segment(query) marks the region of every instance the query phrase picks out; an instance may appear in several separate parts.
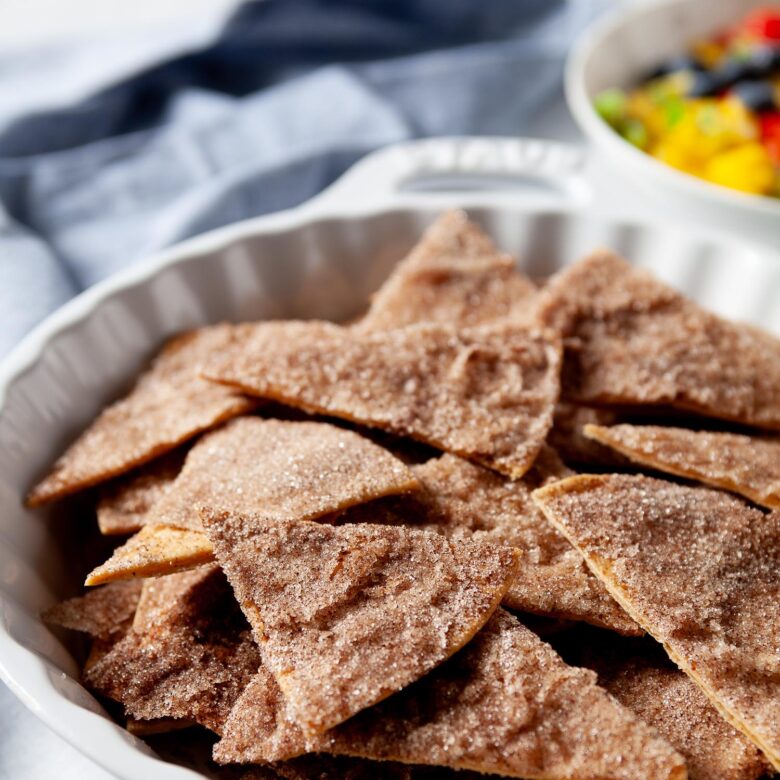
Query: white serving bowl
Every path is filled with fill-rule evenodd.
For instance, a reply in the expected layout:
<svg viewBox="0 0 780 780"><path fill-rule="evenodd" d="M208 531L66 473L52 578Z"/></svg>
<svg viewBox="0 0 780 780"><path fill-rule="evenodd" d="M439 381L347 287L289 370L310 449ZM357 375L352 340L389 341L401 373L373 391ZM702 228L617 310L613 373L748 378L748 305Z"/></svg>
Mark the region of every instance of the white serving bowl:
<svg viewBox="0 0 780 780"><path fill-rule="evenodd" d="M777 254L758 245L738 243L718 233L693 234L597 216L581 207L587 203L587 184L578 177L580 154L570 147L533 141L481 139L441 139L393 147L366 158L324 195L297 209L240 223L188 241L82 294L46 320L0 366L0 674L20 699L61 736L119 778L196 778L194 771L160 761L146 745L109 720L95 699L77 682L78 668L67 646L40 622L39 611L57 600L74 595L97 555L93 517L68 515L59 508L31 511L22 507L23 496L74 435L93 419L104 404L119 395L165 338L180 330L223 320L292 317L346 318L355 314L434 217L444 208L460 204L490 232L500 246L518 255L522 268L535 276L546 275L597 246L611 246L723 314L748 320L780 333L780 265ZM422 179L439 185L448 177L491 180L492 191L451 194L414 191ZM517 179L537 182L537 189L511 189Z"/></svg>
<svg viewBox="0 0 780 780"><path fill-rule="evenodd" d="M582 130L595 146L600 156L617 177L627 177L647 194L659 211L696 221L733 229L745 235L780 245L780 199L751 195L712 184L675 169L642 152L620 137L593 109L593 100L602 90L613 87L629 87L666 59L684 53L692 41L716 32L739 20L753 8L767 5L767 0L655 0L651 2L623 2L611 13L587 29L575 46L567 62L565 84L568 104Z"/></svg>

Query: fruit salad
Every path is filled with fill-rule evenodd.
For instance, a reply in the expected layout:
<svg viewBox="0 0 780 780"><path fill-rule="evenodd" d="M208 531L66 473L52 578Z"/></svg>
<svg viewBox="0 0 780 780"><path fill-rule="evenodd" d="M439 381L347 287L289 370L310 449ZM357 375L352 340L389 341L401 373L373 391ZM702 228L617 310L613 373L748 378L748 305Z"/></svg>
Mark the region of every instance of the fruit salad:
<svg viewBox="0 0 780 780"><path fill-rule="evenodd" d="M780 8L779 4L754 10L738 24L710 38L694 42L687 54L669 59L632 89L607 89L595 98L595 108L602 118L629 143L673 167L719 185L751 194L780 198Z"/></svg>

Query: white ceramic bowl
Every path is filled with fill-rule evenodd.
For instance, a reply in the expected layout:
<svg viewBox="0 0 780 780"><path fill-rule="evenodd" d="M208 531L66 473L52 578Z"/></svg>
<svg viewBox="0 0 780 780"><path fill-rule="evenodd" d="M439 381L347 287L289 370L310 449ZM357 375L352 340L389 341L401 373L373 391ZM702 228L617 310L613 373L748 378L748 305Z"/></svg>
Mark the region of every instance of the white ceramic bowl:
<svg viewBox="0 0 780 780"><path fill-rule="evenodd" d="M747 319L780 333L780 260L770 249L734 242L720 234L695 235L591 215L580 207L587 200L585 183L577 177L580 152L564 146L530 141L478 139L441 139L391 148L366 158L328 192L301 208L231 226L191 240L82 294L42 323L0 366L0 674L22 700L57 733L118 777L183 779L196 773L158 760L145 745L111 722L91 695L76 682L78 670L68 648L38 620L39 610L78 591L84 575L100 552L95 549L92 517L65 515L59 509L28 511L21 505L24 494L70 440L109 401L122 391L141 366L166 337L180 330L225 319L296 317L346 318L354 314L439 211L455 204L464 206L533 275L546 275L597 246L611 246L725 315ZM421 179L440 186L447 176L475 183L474 175L491 182L492 190L453 194L418 192ZM537 188L513 188L516 180L537 182Z"/></svg>
<svg viewBox="0 0 780 780"><path fill-rule="evenodd" d="M768 0L655 0L622 3L611 13L584 32L572 51L566 67L566 93L569 106L577 122L616 176L627 176L650 196L661 211L680 212L694 220L732 228L744 234L780 245L780 199L745 194L709 183L659 162L622 139L593 109L593 99L602 90L613 87L629 87L666 59L684 53L692 41L704 37L740 20L751 8L766 5Z"/></svg>

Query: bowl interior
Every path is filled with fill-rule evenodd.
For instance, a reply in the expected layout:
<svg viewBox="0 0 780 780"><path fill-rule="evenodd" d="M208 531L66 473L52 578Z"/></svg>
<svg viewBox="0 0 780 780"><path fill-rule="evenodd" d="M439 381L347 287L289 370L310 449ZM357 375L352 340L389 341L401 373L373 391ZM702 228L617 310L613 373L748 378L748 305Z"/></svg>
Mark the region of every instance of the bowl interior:
<svg viewBox="0 0 780 780"><path fill-rule="evenodd" d="M693 41L706 37L739 21L753 8L767 5L765 0L664 0L662 2L640 3L636 8L630 5L615 15L611 21L598 28L589 45L589 55L583 63L582 82L589 98L594 98L600 91L612 87L628 87L654 68L673 56L683 54Z"/></svg>
<svg viewBox="0 0 780 780"><path fill-rule="evenodd" d="M124 391L147 359L173 333L210 322L275 318L322 318L341 320L357 315L384 278L438 213L437 207L373 212L358 218L333 218L296 222L233 240L190 245L185 256L162 268L153 265L107 295L71 302L0 370L0 670L49 725L120 776L129 771L126 751L135 749L130 742L108 752L99 745L108 723L92 712L75 727L77 710L99 712L93 699L71 679L77 675L78 644L54 635L40 623L38 612L55 601L78 593L86 571L105 558L113 543L97 535L90 495L47 510L29 511L22 506L23 496L74 436L109 402ZM469 210L503 248L518 256L521 267L534 277L543 277L599 246L614 248L725 316L745 319L780 334L780 262L750 246L560 212L529 213L510 208Z"/></svg>

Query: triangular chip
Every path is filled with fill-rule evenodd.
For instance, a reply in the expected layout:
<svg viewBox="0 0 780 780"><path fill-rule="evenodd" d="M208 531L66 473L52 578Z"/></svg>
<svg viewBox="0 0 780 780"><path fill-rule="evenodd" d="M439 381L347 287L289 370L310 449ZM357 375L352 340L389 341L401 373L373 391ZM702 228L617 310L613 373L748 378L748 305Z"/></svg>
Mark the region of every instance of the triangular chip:
<svg viewBox="0 0 780 780"><path fill-rule="evenodd" d="M197 508L262 514L268 521L311 520L375 498L417 490L420 485L411 470L390 452L355 432L320 422L294 422L245 416L202 438L190 451L180 475L165 496L152 507L146 522L181 528L202 529Z"/></svg>
<svg viewBox="0 0 780 780"><path fill-rule="evenodd" d="M134 617L141 593L141 582L122 582L95 589L85 594L54 605L42 613L43 620L47 623L86 633L93 637L106 640L124 633Z"/></svg>
<svg viewBox="0 0 780 780"><path fill-rule="evenodd" d="M185 453L182 449L177 449L106 485L102 491L96 510L99 529L103 535L118 535L135 533L146 524L150 509L167 491L180 471L184 461Z"/></svg>
<svg viewBox="0 0 780 780"><path fill-rule="evenodd" d="M645 425L641 426L622 424L608 427L587 424L585 430L586 436L614 449L633 461L656 469L732 491L770 508L780 508L780 437L757 437L725 432L696 431L680 428Z"/></svg>
<svg viewBox="0 0 780 780"><path fill-rule="evenodd" d="M564 397L582 402L665 405L768 429L780 429L780 340L753 327L729 322L707 311L649 274L608 252L600 252L558 273L540 295L539 321L560 330L567 344L562 379Z"/></svg>
<svg viewBox="0 0 780 780"><path fill-rule="evenodd" d="M108 406L55 463L51 473L31 491L27 500L28 506L37 506L118 476L167 452L199 433L250 409L254 404L244 396L202 380L199 375L201 365L230 347L234 337L234 326L223 324L184 333L168 343L126 397Z"/></svg>
<svg viewBox="0 0 780 780"><path fill-rule="evenodd" d="M104 563L97 567L88 575L85 584L91 586L131 579L166 575L200 566L214 560L213 548L208 538L201 532L158 526L145 526L121 546L115 549L111 557Z"/></svg>
<svg viewBox="0 0 780 780"><path fill-rule="evenodd" d="M577 664L592 668L598 675L598 683L670 743L685 758L690 780L756 780L769 771L768 763L759 750L742 734L725 721L694 682L671 663L658 645L649 640L641 642L621 640L607 635L603 637L583 637L580 631L569 641L578 648L575 654Z"/></svg>
<svg viewBox="0 0 780 780"><path fill-rule="evenodd" d="M715 490L683 486L643 476L603 475L572 477L537 490L533 496L548 517L572 541L623 607L652 635L664 645L671 658L698 684L725 717L762 749L777 769L780 765L780 512L766 515L737 498Z"/></svg>
<svg viewBox="0 0 780 780"><path fill-rule="evenodd" d="M498 610L478 635L458 654L406 689L327 733L307 738L287 718L286 703L261 674L246 688L224 726L222 739L215 747L215 758L221 762L257 762L273 752L321 751L418 764L423 763L524 778L550 780L576 778L686 778L683 759L665 742L595 684L595 673L567 666L550 647L503 610Z"/></svg>
<svg viewBox="0 0 780 780"><path fill-rule="evenodd" d="M522 314L538 290L532 281L517 271L514 258L498 250L488 236L461 211L449 211L440 216L427 230L420 241L397 267L375 295L369 311L356 327L365 330L386 330L421 322L440 322L471 326L517 314Z"/></svg>
<svg viewBox="0 0 780 780"><path fill-rule="evenodd" d="M519 478L531 466L552 422L552 412L559 391L560 346L550 334L532 331L508 322L461 331L439 324L423 324L392 331L364 333L324 322L273 322L247 327L244 346L232 349L224 359L216 359L204 374L215 381L242 389L247 393L406 435Z"/></svg>
<svg viewBox="0 0 780 780"><path fill-rule="evenodd" d="M320 732L335 725L413 681L453 654L474 635L495 610L516 572L518 556L515 550L472 541L451 543L440 535L387 526L348 525L337 527L311 523L266 524L261 518L238 515L204 513L203 517L218 558L260 643L264 661L289 699L296 719L306 732Z"/></svg>
<svg viewBox="0 0 780 780"><path fill-rule="evenodd" d="M88 586L127 578L157 576L191 568L213 560L212 544L198 529L202 528L197 508L261 514L267 521L315 520L372 499L419 489L419 482L410 469L390 452L355 432L318 422L294 422L243 417L203 437L190 451L180 475L146 515L144 528L115 551L111 558L88 575Z"/></svg>
<svg viewBox="0 0 780 780"><path fill-rule="evenodd" d="M260 664L260 655L249 628L222 573L214 566L173 576L166 581L168 608L160 611L156 620L147 621L143 631L133 629L102 658L85 672L85 680L95 690L122 703L130 716L144 720L163 718L189 719L214 730L219 730L238 696L256 672Z"/></svg>
<svg viewBox="0 0 780 780"><path fill-rule="evenodd" d="M455 541L468 538L517 548L522 552L521 564L513 582L503 599L503 605L520 611L584 621L630 635L643 634L642 630L615 601L600 581L588 569L581 556L547 520L531 499L531 492L542 485L572 474L549 447L544 447L531 470L522 478L514 481L483 467L448 454L412 468L425 489L413 495L361 506L347 512L339 519L343 522L381 522L410 526L440 533Z"/></svg>

